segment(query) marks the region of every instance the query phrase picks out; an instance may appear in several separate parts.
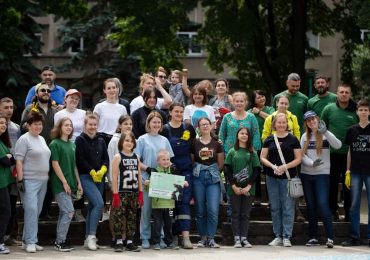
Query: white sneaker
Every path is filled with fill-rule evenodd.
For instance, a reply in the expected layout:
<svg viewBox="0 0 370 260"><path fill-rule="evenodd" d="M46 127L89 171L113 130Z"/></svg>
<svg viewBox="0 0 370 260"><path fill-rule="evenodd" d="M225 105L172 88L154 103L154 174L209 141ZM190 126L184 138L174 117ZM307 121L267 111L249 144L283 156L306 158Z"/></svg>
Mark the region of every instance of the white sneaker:
<svg viewBox="0 0 370 260"><path fill-rule="evenodd" d="M282 238L278 237L277 237L267 245L272 246L281 246L283 245L283 241Z"/></svg>
<svg viewBox="0 0 370 260"><path fill-rule="evenodd" d="M87 238L84 243L84 247L88 248L89 250L96 251L98 248L96 242L96 238L89 238L89 239Z"/></svg>
<svg viewBox="0 0 370 260"><path fill-rule="evenodd" d="M37 252L38 251L42 251L45 249L43 247L38 245L39 244L33 244L35 247ZM23 242L22 243L21 248L24 250L26 250L28 245Z"/></svg>
<svg viewBox="0 0 370 260"><path fill-rule="evenodd" d="M10 252L10 251L3 243L1 244L0 245L0 254L9 254Z"/></svg>
<svg viewBox="0 0 370 260"><path fill-rule="evenodd" d="M289 239L285 238L283 240L283 246L286 247L292 247L291 241Z"/></svg>
<svg viewBox="0 0 370 260"><path fill-rule="evenodd" d="M29 253L36 253L37 249L36 251L36 245L34 244L27 244L25 248L25 251Z"/></svg>
<svg viewBox="0 0 370 260"><path fill-rule="evenodd" d="M252 244L250 244L248 240L244 239L246 240L242 240L241 243L243 247L248 248L252 248Z"/></svg>
<svg viewBox="0 0 370 260"><path fill-rule="evenodd" d="M238 238L236 241L235 239L234 248L242 248L242 245L240 240Z"/></svg>
<svg viewBox="0 0 370 260"><path fill-rule="evenodd" d="M102 217L102 222L108 221L110 217L110 211L106 211L108 212L103 212Z"/></svg>

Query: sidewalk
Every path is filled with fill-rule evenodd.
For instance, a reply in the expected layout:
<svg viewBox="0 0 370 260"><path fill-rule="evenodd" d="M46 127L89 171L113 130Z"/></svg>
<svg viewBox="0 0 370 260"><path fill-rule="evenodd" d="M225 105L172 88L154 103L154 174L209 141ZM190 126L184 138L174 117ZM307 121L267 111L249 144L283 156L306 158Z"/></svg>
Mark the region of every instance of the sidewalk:
<svg viewBox="0 0 370 260"><path fill-rule="evenodd" d="M255 246L252 248L248 248L235 249L231 247L222 247L219 249L211 249L207 248L188 250L181 249L179 250L164 250L156 251L152 249L143 250L137 253L130 252L116 253L110 248L105 249L101 249L97 251L89 251L79 246L74 251L66 253L58 252L51 247L45 247L44 251L31 254L25 252L19 247L11 247L11 254L0 256L0 258L7 259L66 259L87 260L144 259L178 260L183 259L210 259L215 260L219 259L226 260L238 260L247 259L251 260L262 259L266 260L275 259L292 259L299 260L303 259L338 260L370 259L370 251L368 246L363 246L347 248L336 246L332 249L328 249L324 246L313 247L299 246L294 246L290 248L263 246Z"/></svg>

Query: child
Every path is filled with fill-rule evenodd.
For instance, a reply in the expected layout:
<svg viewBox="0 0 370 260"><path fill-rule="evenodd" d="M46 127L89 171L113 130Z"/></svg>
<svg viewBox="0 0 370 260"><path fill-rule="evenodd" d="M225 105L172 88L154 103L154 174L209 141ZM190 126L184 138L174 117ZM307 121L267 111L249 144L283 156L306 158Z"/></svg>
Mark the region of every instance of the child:
<svg viewBox="0 0 370 260"><path fill-rule="evenodd" d="M59 215L57 227L57 234L54 246L55 249L62 252L68 252L74 249L66 242L66 238L72 218L74 214L74 210L72 197L76 196L80 199L83 192L76 166L75 153L75 145L73 142L69 141L73 134L73 126L72 122L67 116L58 121L51 133L52 141L50 144L52 169L51 182L52 189L55 195L55 199L59 207Z"/></svg>
<svg viewBox="0 0 370 260"><path fill-rule="evenodd" d="M113 229L116 237L121 236L123 228L122 225L126 224L126 234L127 240L126 251L140 252L140 248L133 243L136 225L136 211L139 205L143 207L143 198L141 180L141 174L139 166L140 162L139 158L133 151L136 146L135 138L132 132L122 132L118 145L119 153L114 156L112 164L112 206L115 210L113 212ZM114 248L116 252L123 251L123 239L117 239Z"/></svg>
<svg viewBox="0 0 370 260"><path fill-rule="evenodd" d="M173 210L175 207L175 201L171 199L152 198L152 213L154 220L154 226L153 231L152 238L154 245L153 250L161 250L160 241L162 226L163 226L164 234L164 241L168 248L178 249L178 246L175 246L172 244L173 240L172 228L173 218ZM158 166L151 171L166 174L175 174L173 168L171 168L170 153L164 149L160 149L157 154L157 160ZM150 181L146 180L144 185L148 186ZM185 180L184 186L188 187L188 183Z"/></svg>
<svg viewBox="0 0 370 260"><path fill-rule="evenodd" d="M247 241L250 213L252 202L252 198L255 194L255 187L254 183L258 174L260 173L260 166L259 159L256 152L253 149L249 129L245 127L241 127L237 132L236 137L235 147L230 149L226 157L224 168L226 175L231 187L228 192L231 198L232 214L232 229L235 242L234 247L237 248L245 247L249 248L253 246Z"/></svg>
<svg viewBox="0 0 370 260"><path fill-rule="evenodd" d="M170 78L171 82L169 89L169 93L172 98L173 102L173 103L178 102L184 105L186 105L186 97L190 97L190 91L187 84L187 69L183 69L183 73L182 74L179 70L175 70L171 72L171 74ZM180 78L182 81L182 83L180 83Z"/></svg>

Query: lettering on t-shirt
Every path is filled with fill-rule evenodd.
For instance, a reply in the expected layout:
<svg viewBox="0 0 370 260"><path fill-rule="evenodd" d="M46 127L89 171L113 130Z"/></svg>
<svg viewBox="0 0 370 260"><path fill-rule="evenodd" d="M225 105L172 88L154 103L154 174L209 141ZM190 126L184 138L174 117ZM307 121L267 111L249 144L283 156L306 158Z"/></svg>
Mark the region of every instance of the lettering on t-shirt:
<svg viewBox="0 0 370 260"><path fill-rule="evenodd" d="M370 135L361 135L357 136L357 141L353 142L352 146L353 152L370 152Z"/></svg>
<svg viewBox="0 0 370 260"><path fill-rule="evenodd" d="M199 154L199 158L200 156L201 160L207 160L211 158L213 158L213 150L208 148L209 147L202 147L204 148L200 149Z"/></svg>
<svg viewBox="0 0 370 260"><path fill-rule="evenodd" d="M138 161L135 157L134 159L122 159L122 163L125 169L122 173L122 182L121 180L122 185L121 188L126 191L131 190L136 190L138 187Z"/></svg>

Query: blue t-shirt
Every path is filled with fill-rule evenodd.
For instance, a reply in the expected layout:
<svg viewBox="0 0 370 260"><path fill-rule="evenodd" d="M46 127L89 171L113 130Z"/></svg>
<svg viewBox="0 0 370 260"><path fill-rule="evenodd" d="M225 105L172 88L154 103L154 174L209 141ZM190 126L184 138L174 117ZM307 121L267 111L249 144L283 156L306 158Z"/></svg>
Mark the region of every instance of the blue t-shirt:
<svg viewBox="0 0 370 260"><path fill-rule="evenodd" d="M50 98L54 101L59 105L62 104L64 104L64 100L66 92L66 90L62 87L63 86L55 85L54 89L51 90ZM35 86L33 86L29 91L26 98L25 102L25 106L26 106L32 103L32 99L34 98L35 94Z"/></svg>

